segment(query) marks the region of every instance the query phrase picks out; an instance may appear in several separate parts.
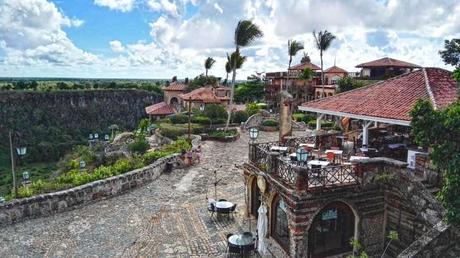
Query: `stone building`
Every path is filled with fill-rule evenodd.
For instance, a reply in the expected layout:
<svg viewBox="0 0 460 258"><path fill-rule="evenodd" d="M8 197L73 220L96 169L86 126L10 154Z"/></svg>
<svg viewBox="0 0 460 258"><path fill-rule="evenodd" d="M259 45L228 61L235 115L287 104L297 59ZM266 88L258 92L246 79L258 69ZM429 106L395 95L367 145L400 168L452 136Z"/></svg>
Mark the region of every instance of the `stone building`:
<svg viewBox="0 0 460 258"><path fill-rule="evenodd" d="M361 68L360 77L369 79L374 80L378 80L387 79L399 75L413 71L415 69L420 68L420 66L407 62L387 57L385 57L380 59L356 65L357 68Z"/></svg>

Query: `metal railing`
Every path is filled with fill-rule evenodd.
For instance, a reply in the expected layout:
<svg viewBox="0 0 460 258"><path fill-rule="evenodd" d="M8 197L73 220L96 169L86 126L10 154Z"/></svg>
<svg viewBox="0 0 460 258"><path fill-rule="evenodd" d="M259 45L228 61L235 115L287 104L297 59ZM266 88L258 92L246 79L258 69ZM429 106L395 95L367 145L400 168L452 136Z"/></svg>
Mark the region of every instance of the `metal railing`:
<svg viewBox="0 0 460 258"><path fill-rule="evenodd" d="M336 166L329 166L321 168L311 169L308 172L308 189L314 188L321 187L330 187L348 185L352 185L358 183L358 178L354 169L352 165L340 165Z"/></svg>

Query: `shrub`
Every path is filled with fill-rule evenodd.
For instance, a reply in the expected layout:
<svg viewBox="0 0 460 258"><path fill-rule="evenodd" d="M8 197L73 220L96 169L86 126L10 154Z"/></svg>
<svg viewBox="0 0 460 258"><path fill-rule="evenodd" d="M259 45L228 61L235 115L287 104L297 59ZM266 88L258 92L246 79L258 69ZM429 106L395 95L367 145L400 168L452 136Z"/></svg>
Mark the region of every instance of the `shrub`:
<svg viewBox="0 0 460 258"><path fill-rule="evenodd" d="M215 104L209 104L205 106L205 108L203 114L210 119L211 119L212 123L217 123L217 121L223 120L225 121L228 115L226 110L224 106L223 105Z"/></svg>
<svg viewBox="0 0 460 258"><path fill-rule="evenodd" d="M238 134L237 130L230 130L226 131L221 130L217 131L213 131L208 134L211 137L220 138L224 138L228 136L234 136Z"/></svg>
<svg viewBox="0 0 460 258"><path fill-rule="evenodd" d="M278 121L271 119L267 119L269 120L264 120L262 123L263 126L271 126L273 127L278 126Z"/></svg>
<svg viewBox="0 0 460 258"><path fill-rule="evenodd" d="M22 186L18 188L18 197L23 198L30 197L34 195L34 193L33 189L27 186Z"/></svg>
<svg viewBox="0 0 460 258"><path fill-rule="evenodd" d="M158 151L147 152L147 153L143 155L143 161L145 165L148 165L153 163L158 159L167 156L171 154L173 154L167 151L156 150Z"/></svg>
<svg viewBox="0 0 460 258"><path fill-rule="evenodd" d="M204 125L208 125L211 124L211 119L205 116L195 116L192 118L192 122L195 123Z"/></svg>
<svg viewBox="0 0 460 258"><path fill-rule="evenodd" d="M260 108L260 106L255 103L250 103L246 104L246 111L249 117L250 116L251 116L259 112Z"/></svg>
<svg viewBox="0 0 460 258"><path fill-rule="evenodd" d="M232 113L232 121L233 123L237 123L246 122L246 121L248 118L248 113L245 111L239 111Z"/></svg>
<svg viewBox="0 0 460 258"><path fill-rule="evenodd" d="M139 137L133 143L129 144L128 149L133 153L144 154L150 147L150 146L147 140L143 137Z"/></svg>
<svg viewBox="0 0 460 258"><path fill-rule="evenodd" d="M322 120L321 123L321 127L327 128L331 128L334 127L335 123L332 121L326 121ZM310 120L308 123L309 126L312 127L316 127L316 119L314 120Z"/></svg>
<svg viewBox="0 0 460 258"><path fill-rule="evenodd" d="M303 121L304 117L304 114L298 113L294 114L293 113L292 117L294 121L299 122Z"/></svg>
<svg viewBox="0 0 460 258"><path fill-rule="evenodd" d="M176 114L174 115L169 117L170 121L174 124L181 124L188 123L188 116L184 114Z"/></svg>

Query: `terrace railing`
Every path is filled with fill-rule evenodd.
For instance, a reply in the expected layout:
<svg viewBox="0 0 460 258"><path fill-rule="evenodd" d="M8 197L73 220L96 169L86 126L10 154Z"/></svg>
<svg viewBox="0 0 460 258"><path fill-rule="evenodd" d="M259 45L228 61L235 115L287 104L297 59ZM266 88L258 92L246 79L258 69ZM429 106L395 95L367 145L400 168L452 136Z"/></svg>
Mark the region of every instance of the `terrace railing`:
<svg viewBox="0 0 460 258"><path fill-rule="evenodd" d="M303 165L302 166L285 158L281 157L275 152L270 151L271 146L279 145L278 141L266 143L254 144L250 145L250 162L258 168L266 173L271 175L282 183L293 188L302 187L312 191L327 188L355 185L359 183L359 179L352 165L345 165L329 166L321 168L310 169ZM296 140L292 139L288 140L286 145L296 149L300 143L314 143L311 137L301 139L297 138Z"/></svg>

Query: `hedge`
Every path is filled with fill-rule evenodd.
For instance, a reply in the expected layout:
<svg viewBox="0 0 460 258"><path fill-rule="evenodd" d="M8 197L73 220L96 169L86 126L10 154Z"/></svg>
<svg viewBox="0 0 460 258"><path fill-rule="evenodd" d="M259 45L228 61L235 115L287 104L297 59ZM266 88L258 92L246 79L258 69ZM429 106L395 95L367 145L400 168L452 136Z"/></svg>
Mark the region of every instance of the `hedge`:
<svg viewBox="0 0 460 258"><path fill-rule="evenodd" d="M174 115L173 115L169 117L168 117L173 124L181 124L188 123L188 116L183 114L176 114Z"/></svg>
<svg viewBox="0 0 460 258"><path fill-rule="evenodd" d="M327 128L331 128L336 124L332 121L326 121L322 120L321 122L321 126ZM308 122L308 125L311 127L316 127L316 120L312 120Z"/></svg>
<svg viewBox="0 0 460 258"><path fill-rule="evenodd" d="M278 121L271 119L267 119L269 120L264 120L262 123L263 126L271 126L273 127L278 126L279 122L278 124Z"/></svg>

